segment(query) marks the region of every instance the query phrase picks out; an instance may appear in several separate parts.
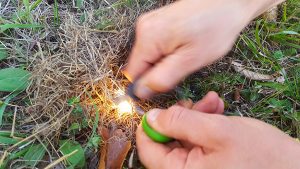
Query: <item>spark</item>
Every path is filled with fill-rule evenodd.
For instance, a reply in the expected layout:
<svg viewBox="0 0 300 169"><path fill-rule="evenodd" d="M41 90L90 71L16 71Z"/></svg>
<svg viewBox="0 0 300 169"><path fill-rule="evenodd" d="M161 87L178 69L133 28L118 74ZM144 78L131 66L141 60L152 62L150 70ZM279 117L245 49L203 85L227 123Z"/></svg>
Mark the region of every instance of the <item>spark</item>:
<svg viewBox="0 0 300 169"><path fill-rule="evenodd" d="M117 104L117 109L119 116L128 115L132 115L133 113L133 107L132 103L129 103L131 102L127 100L123 100Z"/></svg>
<svg viewBox="0 0 300 169"><path fill-rule="evenodd" d="M120 117L124 116L133 115L134 111L134 106L132 101L130 97L126 95L125 91L120 89L116 91L115 92L116 97L115 97L114 101L119 118Z"/></svg>

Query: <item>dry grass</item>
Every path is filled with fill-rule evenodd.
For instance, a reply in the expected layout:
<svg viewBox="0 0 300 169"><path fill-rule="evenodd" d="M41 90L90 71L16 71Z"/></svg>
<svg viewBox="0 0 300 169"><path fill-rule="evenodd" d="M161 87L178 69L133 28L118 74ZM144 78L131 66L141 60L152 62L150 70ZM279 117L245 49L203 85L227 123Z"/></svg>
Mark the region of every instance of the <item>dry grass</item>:
<svg viewBox="0 0 300 169"><path fill-rule="evenodd" d="M72 123L78 121L83 116L77 117L73 112L74 106L68 104L68 100L73 97L79 98L81 107L83 107L83 115L88 121L89 128L93 128L96 116L99 121L98 131L104 126L110 128L119 128L123 129L129 139L133 139L136 127L138 125L140 117L136 114L124 117L119 117L114 106L113 100L115 96L115 91L119 89L123 90L128 82L121 74L120 69L125 62L130 50L130 45L132 44L134 23L137 16L144 11L157 6L155 2L149 1L143 6L134 1L131 7L124 5L120 5L116 6L117 2L111 2L105 1L96 5L90 2L85 2L85 7L86 11L84 11L85 21L82 23L82 12L69 8L71 4L60 4L59 8L60 26L56 29L53 25L53 6L44 2L38 6L32 14L31 18L33 22L43 23L44 28L37 31L29 31L25 29L16 29L12 35L6 35L4 39L6 47L10 48L11 58L9 58L7 63L10 67L24 64L32 73L32 82L26 93L22 95L22 99L26 101L27 105L18 106L17 119L17 123L15 127L18 132L27 133L32 133L26 139L26 141L37 141L49 144L48 151L48 156L59 156L57 144L61 137L69 137L68 128ZM3 3L8 5L0 11L5 17L18 10L9 0L7 0ZM85 144L89 138L91 131L82 134L81 142ZM110 22L108 26L99 28L97 25L105 23L108 18ZM18 145L7 148L7 152L14 150ZM146 103L140 106L147 108L149 104ZM99 117L94 114L99 112ZM8 124L7 129L12 128Z"/></svg>
<svg viewBox="0 0 300 169"><path fill-rule="evenodd" d="M49 138L59 138L60 130L63 126L68 126L73 120L70 116L70 112L71 106L67 104L68 99L74 96L80 98L86 116L92 115L94 117L95 112L99 112L99 126L124 125L128 136L132 137L138 122L135 118L118 118L116 111L113 105L116 90L120 89L124 90L127 82L120 72L120 68L124 62L120 62L120 60L126 60L122 57L127 57L129 49L128 45L130 41L134 24L134 20L137 15L135 12L131 14L123 8L119 9L102 7L108 10L113 22L113 28L109 29L99 30L93 28L99 20L94 16L96 11L91 10L86 13L86 22L80 25L80 19L75 13L60 11L61 20L61 24L58 30L52 33L57 42L37 42L38 51L34 57L28 58L32 64L33 82L31 86L27 92L32 105L26 108L26 114L30 115L30 119L27 123L34 121L37 125L46 121L50 124L54 122L58 124L53 128L52 132L47 131L47 135L57 135L57 137L52 136ZM97 110L93 109L96 104ZM54 46L51 50L50 46Z"/></svg>

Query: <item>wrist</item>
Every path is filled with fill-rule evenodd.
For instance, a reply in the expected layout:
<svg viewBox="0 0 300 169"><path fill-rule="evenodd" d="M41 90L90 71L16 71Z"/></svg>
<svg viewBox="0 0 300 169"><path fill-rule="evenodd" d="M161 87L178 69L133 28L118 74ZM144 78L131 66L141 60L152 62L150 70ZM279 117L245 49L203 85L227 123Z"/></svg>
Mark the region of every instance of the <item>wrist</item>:
<svg viewBox="0 0 300 169"><path fill-rule="evenodd" d="M279 163L284 164L282 167L282 168L299 169L300 167L300 162L298 158L300 155L300 145L299 141L291 140L293 139L289 139L284 143L281 145L286 148L285 149L280 155L280 158L284 160ZM282 155L285 154L284 156ZM280 161L279 159L278 161Z"/></svg>

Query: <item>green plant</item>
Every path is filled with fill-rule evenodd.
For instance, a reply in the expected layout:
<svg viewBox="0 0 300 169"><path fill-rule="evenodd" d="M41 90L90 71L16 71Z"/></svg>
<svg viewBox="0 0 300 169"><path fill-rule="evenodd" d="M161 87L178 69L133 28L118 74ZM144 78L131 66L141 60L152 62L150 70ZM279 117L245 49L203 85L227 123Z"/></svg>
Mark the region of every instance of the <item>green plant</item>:
<svg viewBox="0 0 300 169"><path fill-rule="evenodd" d="M80 168L84 168L85 164L85 158L84 151L80 144L78 142L69 140L61 140L59 144L60 146L59 151L65 156L71 153L76 152L74 154L67 158L67 162L68 162L70 168L74 168L76 167Z"/></svg>
<svg viewBox="0 0 300 169"><path fill-rule="evenodd" d="M81 8L83 7L84 0L76 0L76 7L80 9Z"/></svg>
<svg viewBox="0 0 300 169"><path fill-rule="evenodd" d="M54 6L53 10L54 16L54 24L55 26L59 26L60 21L58 8L58 4L57 0L54 0Z"/></svg>
<svg viewBox="0 0 300 169"><path fill-rule="evenodd" d="M30 146L28 146L19 150L14 151L8 154L10 155L4 160L2 164L0 164L0 169L5 169L7 168L7 164L10 163L8 162L18 158L23 158L26 152L29 150Z"/></svg>
<svg viewBox="0 0 300 169"><path fill-rule="evenodd" d="M13 93L7 97L4 102L1 103L0 108L0 127L2 125L2 121L4 113L5 110L7 105L9 104L10 100L17 96L19 93Z"/></svg>
<svg viewBox="0 0 300 169"><path fill-rule="evenodd" d="M0 25L0 33L1 33L9 29L23 28L23 29L38 28L42 27L42 25L34 24L20 24L16 23L12 24L8 23L6 24Z"/></svg>
<svg viewBox="0 0 300 169"><path fill-rule="evenodd" d="M40 160L44 157L46 151L45 147L41 144L35 144L31 145L27 152L25 154L23 158L24 158L25 162L25 164L31 167L33 167L37 165Z"/></svg>
<svg viewBox="0 0 300 169"><path fill-rule="evenodd" d="M195 96L191 90L191 88L189 84L186 83L181 86L183 87L178 87L176 90L176 95L178 100L180 100L193 99Z"/></svg>
<svg viewBox="0 0 300 169"><path fill-rule="evenodd" d="M0 61L6 59L8 56L7 50L6 50L5 46L1 44L1 40L0 43Z"/></svg>
<svg viewBox="0 0 300 169"><path fill-rule="evenodd" d="M9 92L17 92L25 90L28 86L30 82L30 78L31 74L29 71L18 68L6 68L0 70L0 91Z"/></svg>

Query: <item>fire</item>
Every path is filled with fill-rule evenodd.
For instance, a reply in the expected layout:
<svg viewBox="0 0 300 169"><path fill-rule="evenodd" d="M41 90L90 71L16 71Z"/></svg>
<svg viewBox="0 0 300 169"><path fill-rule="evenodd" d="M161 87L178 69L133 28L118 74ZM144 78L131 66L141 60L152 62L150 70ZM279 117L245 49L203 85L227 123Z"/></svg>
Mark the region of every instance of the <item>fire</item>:
<svg viewBox="0 0 300 169"><path fill-rule="evenodd" d="M125 100L121 101L121 102L117 104L117 109L119 116L128 115L132 115L133 113L133 107L132 103L129 102L131 101Z"/></svg>
<svg viewBox="0 0 300 169"><path fill-rule="evenodd" d="M116 96L116 98L114 102L115 102L116 109L119 117L123 116L132 115L134 111L134 106L130 98L131 97L126 96L124 91L119 89L115 92Z"/></svg>

